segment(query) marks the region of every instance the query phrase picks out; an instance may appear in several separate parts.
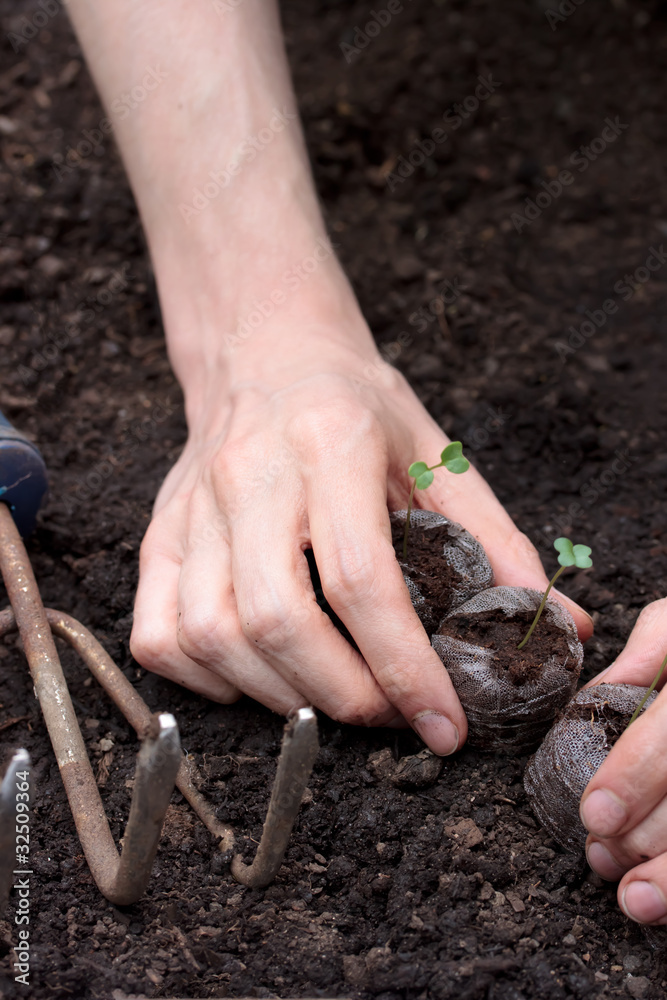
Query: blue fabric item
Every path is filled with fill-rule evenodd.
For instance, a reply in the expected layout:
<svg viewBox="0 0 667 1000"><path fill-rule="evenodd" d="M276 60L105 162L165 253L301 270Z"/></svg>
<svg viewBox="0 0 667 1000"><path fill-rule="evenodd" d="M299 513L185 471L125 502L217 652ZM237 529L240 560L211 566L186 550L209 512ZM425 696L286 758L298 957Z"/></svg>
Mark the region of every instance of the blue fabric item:
<svg viewBox="0 0 667 1000"><path fill-rule="evenodd" d="M48 483L45 463L38 449L0 413L0 500L9 506L20 534L25 537L33 530L38 510L47 493Z"/></svg>

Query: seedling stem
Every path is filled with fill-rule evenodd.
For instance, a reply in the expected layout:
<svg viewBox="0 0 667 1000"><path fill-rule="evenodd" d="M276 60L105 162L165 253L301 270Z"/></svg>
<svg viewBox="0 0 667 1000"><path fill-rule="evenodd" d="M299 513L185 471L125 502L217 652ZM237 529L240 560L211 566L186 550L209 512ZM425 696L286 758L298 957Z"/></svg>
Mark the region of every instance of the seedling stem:
<svg viewBox="0 0 667 1000"><path fill-rule="evenodd" d="M413 479L409 497L403 542L403 561L407 558L408 535L411 522L411 516L415 489L423 490L429 487L433 481L435 469L442 467L455 474L460 474L468 470L470 462L462 455L462 442L452 442L442 451L440 461L432 466L428 466L425 462L419 461L412 463L408 470L408 475Z"/></svg>
<svg viewBox="0 0 667 1000"><path fill-rule="evenodd" d="M554 547L559 553L558 560L560 567L549 582L541 601L534 619L525 637L517 647L519 651L527 644L541 616L549 594L555 583L566 568L570 566L575 566L579 568L589 568L593 565L590 556L592 550L587 546L579 544L573 545L569 539L562 537L554 540Z"/></svg>
<svg viewBox="0 0 667 1000"><path fill-rule="evenodd" d="M638 718L650 696L658 684L667 665L667 655L666 655L656 676L648 690L640 702L631 718L627 728Z"/></svg>

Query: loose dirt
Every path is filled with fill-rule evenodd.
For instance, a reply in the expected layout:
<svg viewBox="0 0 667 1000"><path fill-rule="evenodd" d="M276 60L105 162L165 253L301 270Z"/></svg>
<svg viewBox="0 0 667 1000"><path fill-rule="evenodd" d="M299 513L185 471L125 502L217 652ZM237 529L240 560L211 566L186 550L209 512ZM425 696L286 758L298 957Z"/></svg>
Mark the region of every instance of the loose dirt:
<svg viewBox="0 0 667 1000"><path fill-rule="evenodd" d="M667 139L663 100L667 20L662 3L584 4L552 29L541 4L413 0L347 64L342 49L370 19L368 5L286 0L283 11L308 144L331 233L376 336L448 434L458 440L554 572L553 538L563 534L593 546L594 570L563 577L561 588L594 612L597 636L587 645L585 677L602 669L619 652L641 607L667 592L666 267L638 272L667 235ZM352 997L356 1000L545 1000L665 997L665 957L616 906L614 887L603 884L538 828L520 782L525 759L492 758L464 748L432 786L411 794L372 774L369 755L388 748L397 759L420 749L412 734L352 729L321 720L321 752L280 878L264 892L241 888L230 879L209 835L175 795L149 890L141 903L120 911L100 897L85 863L20 649L10 640L0 645L0 724L27 715L0 731L3 750L25 745L35 760L36 804L33 812L30 988L15 986L11 974L12 909L2 925L0 986L3 996L109 998L115 989L158 997ZM69 611L91 627L152 708L175 712L185 746L207 775L206 792L222 818L235 823L249 856L261 830L283 722L249 701L221 708L138 669L128 651L139 547L157 487L184 445L182 400L166 359L152 275L133 201L111 140L70 165L66 157L104 117L62 9L14 52L9 37L42 7L2 2L2 18L0 221L0 408L40 443L51 472L52 498L28 544L46 603ZM128 726L66 650L65 668L91 759L109 771L101 793L117 841L126 821L136 742ZM448 135L420 165L416 143L437 129ZM499 82L475 110L466 110L480 77ZM616 118L624 128L599 155L592 144ZM539 198L539 214L519 232L511 217ZM550 201L547 188L565 168L575 179ZM605 300L619 308L596 326ZM113 739L110 759L99 744Z"/></svg>

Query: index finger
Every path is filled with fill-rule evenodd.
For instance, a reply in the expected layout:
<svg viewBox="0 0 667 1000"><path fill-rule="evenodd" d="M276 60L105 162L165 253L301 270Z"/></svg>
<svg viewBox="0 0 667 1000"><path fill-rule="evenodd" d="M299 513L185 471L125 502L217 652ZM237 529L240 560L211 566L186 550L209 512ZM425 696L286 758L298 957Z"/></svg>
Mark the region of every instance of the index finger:
<svg viewBox="0 0 667 1000"><path fill-rule="evenodd" d="M371 448L366 434L363 448L346 447L344 456L332 450L320 454L317 464L309 463L304 471L311 541L325 597L352 634L368 666L387 697L434 752L443 756L453 752L463 743L467 734L467 720L449 677L415 613L392 545L386 493L387 459L381 448Z"/></svg>

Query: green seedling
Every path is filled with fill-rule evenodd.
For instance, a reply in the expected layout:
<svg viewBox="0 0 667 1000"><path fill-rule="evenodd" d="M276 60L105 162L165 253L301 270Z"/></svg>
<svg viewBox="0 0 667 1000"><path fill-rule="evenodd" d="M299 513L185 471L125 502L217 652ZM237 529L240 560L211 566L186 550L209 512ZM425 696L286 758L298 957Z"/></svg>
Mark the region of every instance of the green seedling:
<svg viewBox="0 0 667 1000"><path fill-rule="evenodd" d="M443 467L455 474L465 473L469 468L470 462L462 455L462 442L452 442L441 453L440 461L432 466L428 466L425 462L419 461L412 463L408 470L408 475L413 479L409 497L403 543L403 560L407 557L408 534L410 525L414 493L416 489L425 490L430 486L434 478L434 470Z"/></svg>
<svg viewBox="0 0 667 1000"><path fill-rule="evenodd" d="M583 569L592 567L592 561L590 557L592 551L590 547L581 544L573 545L569 538L561 537L554 541L554 548L559 552L558 559L560 567L549 582L534 619L526 636L517 647L519 651L527 644L541 616L549 594L556 581L566 568L573 566Z"/></svg>
<svg viewBox="0 0 667 1000"><path fill-rule="evenodd" d="M640 702L630 720L626 729L638 718L650 696L655 689L663 674L667 665L667 654L662 662L662 663L656 676L648 690Z"/></svg>

